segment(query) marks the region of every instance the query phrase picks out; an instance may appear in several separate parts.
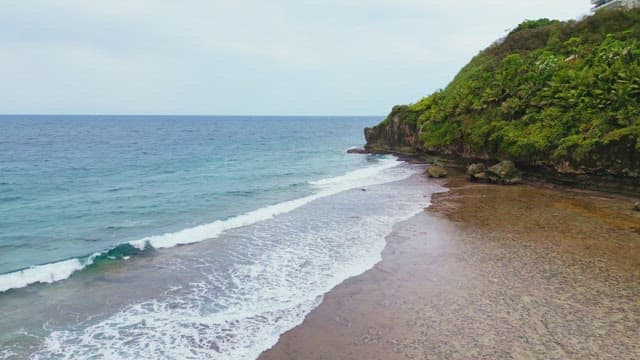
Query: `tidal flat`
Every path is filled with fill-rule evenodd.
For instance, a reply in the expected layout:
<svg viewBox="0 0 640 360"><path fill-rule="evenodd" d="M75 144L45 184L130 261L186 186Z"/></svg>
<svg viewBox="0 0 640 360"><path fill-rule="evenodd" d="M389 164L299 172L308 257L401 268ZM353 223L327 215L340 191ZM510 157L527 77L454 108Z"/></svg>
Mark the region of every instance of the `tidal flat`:
<svg viewBox="0 0 640 360"><path fill-rule="evenodd" d="M633 211L634 198L541 184L506 186L470 183L459 173L454 172L443 184L451 190L433 196L432 205L422 213L397 225L388 237L382 261L366 273L343 282L325 296L320 306L310 313L301 325L284 334L272 349L263 353L260 359L529 359L534 358L557 359L640 359L640 212Z"/></svg>

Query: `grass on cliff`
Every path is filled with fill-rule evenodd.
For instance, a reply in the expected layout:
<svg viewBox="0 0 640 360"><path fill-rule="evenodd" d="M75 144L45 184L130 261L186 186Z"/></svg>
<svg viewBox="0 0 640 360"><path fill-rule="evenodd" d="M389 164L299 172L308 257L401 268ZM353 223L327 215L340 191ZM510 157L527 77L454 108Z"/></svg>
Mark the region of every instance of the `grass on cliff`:
<svg viewBox="0 0 640 360"><path fill-rule="evenodd" d="M464 144L476 154L485 154L494 158L508 158L524 163L535 163L539 161L566 161L579 165L597 162L608 146L624 147L637 164L640 154L640 9L633 10L604 11L579 21L560 22L546 19L523 22L504 39L481 52L466 65L448 86L413 104L395 107L386 122L396 116L420 131L419 140L424 149Z"/></svg>

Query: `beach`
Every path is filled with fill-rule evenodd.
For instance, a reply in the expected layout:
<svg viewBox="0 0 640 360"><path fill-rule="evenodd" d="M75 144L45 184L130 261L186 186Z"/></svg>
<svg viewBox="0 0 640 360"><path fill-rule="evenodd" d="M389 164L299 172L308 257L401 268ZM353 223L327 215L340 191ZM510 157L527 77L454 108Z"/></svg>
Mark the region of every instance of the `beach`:
<svg viewBox="0 0 640 360"><path fill-rule="evenodd" d="M364 274L346 280L325 295L320 305L307 316L303 323L282 335L275 346L261 355L260 359L527 359L535 358L556 359L636 359L640 357L640 213L632 210L635 199L616 195L538 184L504 186L470 183L460 171L453 170L446 181L425 179L425 183L439 181L450 191L433 195L431 207L408 220L397 224L389 236L380 262Z"/></svg>

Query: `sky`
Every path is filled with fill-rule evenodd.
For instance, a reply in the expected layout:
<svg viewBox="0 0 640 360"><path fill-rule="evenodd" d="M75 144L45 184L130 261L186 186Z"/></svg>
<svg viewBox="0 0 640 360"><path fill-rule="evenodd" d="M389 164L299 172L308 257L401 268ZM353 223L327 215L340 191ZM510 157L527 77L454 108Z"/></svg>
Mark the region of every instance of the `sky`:
<svg viewBox="0 0 640 360"><path fill-rule="evenodd" d="M205 1L131 0L88 1L84 0L0 0L0 114L202 114L235 115L385 115L393 105L414 102L447 84L472 57L523 20L540 18L573 19L589 14L590 0L438 0L269 0L209 0Z"/></svg>

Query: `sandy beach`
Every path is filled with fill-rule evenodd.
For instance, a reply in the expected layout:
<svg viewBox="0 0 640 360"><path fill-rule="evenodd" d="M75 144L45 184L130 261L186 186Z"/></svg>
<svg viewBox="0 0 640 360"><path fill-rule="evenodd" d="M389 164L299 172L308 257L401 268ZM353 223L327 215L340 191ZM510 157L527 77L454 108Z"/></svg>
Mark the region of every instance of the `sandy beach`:
<svg viewBox="0 0 640 360"><path fill-rule="evenodd" d="M432 206L413 218L397 225L388 237L382 261L363 275L349 279L332 290L301 325L284 334L272 349L262 354L261 359L585 359L640 359L640 213L631 210L634 199L608 194L541 185L496 186L470 183L459 173L453 173L444 183L451 191L433 196Z"/></svg>

